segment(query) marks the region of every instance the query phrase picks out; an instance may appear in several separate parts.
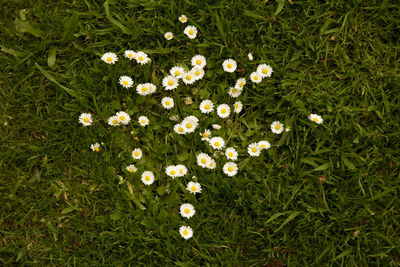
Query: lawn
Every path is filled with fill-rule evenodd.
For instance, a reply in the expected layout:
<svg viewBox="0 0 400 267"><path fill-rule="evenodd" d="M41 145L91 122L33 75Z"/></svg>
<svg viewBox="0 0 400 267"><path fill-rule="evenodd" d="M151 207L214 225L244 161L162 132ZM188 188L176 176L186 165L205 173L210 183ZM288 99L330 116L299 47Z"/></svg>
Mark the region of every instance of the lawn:
<svg viewBox="0 0 400 267"><path fill-rule="evenodd" d="M90 265L125 266L129 265L228 266L400 266L400 167L400 70L400 6L396 1L352 0L321 1L275 0L187 1L161 0L76 0L72 1L10 0L0 2L0 198L0 265ZM176 90L163 90L162 80L177 63L190 69L191 57L202 54L207 60L204 78L191 85L180 84ZM221 168L227 161L223 153L219 157L198 133L209 128L238 151L238 173L230 178ZM199 105L203 99L211 99L215 104L243 102L243 111L224 120L213 114L200 114ZM193 134L179 135L174 132L175 120L192 115L200 119L199 126ZM272 76L259 83L250 82L249 75L263 62L273 67ZM118 111L125 111L132 117L131 124L119 127L108 126L107 119ZM140 65L124 57L124 50L145 51L151 59L150 64ZM246 146L262 140L268 140L272 146L257 157L249 157ZM217 167L212 170L201 168L195 161L200 151L214 156ZM165 174L165 167L182 163L189 169L186 176L173 179ZM229 88L242 76L247 82L241 95L235 99L228 95ZM137 84L150 82L157 86L156 93L145 97L136 93ZM192 203L196 211L192 219L182 218L179 211L181 203ZM203 188L201 194L190 194L185 187L190 180L197 180ZM222 62L229 57L237 61L237 70L233 73L224 72ZM279 121L292 130L279 134L271 133L270 125L275 121ZM143 185L140 175L145 169L155 173L155 183ZM100 58L106 52L115 52L120 60L114 64L106 64ZM135 85L127 90L118 83L119 76L131 76ZM198 32L196 39L189 39L183 32L187 25L196 25ZM90 113L94 120L88 128L79 123L80 113ZM189 225L193 230L193 237L186 240L180 236L179 227ZM176 105L170 110L162 109L161 98L172 96ZM136 122L139 115L146 115L151 123L144 128ZM144 157L135 161L130 154L140 146ZM307 118L312 113L320 115L324 123L317 124ZM135 164L138 172L130 173L125 169L128 164ZM97 153L90 149L90 144L102 143ZM169 42L163 37L169 30L175 35ZM189 18L185 24L177 20L183 13ZM185 97L191 97L193 104L185 105ZM211 124L220 124L222 129L212 129Z"/></svg>

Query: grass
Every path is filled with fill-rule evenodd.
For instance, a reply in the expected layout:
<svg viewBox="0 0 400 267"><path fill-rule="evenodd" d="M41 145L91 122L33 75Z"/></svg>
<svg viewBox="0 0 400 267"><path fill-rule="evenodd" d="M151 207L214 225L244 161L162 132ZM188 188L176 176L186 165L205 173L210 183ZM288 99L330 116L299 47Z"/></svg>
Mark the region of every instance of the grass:
<svg viewBox="0 0 400 267"><path fill-rule="evenodd" d="M1 3L0 36L0 108L1 112L0 171L0 264L5 265L103 265L124 266L129 264L193 266L198 265L269 266L398 266L400 262L399 214L400 104L399 89L399 6L391 1L161 1L42 1L9 0ZM247 76L261 63L266 62L274 68L273 77L256 86L249 81L241 98L244 106L242 113L224 123L214 115L202 122L201 129L212 123L222 123L224 127L214 133L227 139L238 148L241 156L238 175L229 179L218 169L211 173L195 166L195 152L207 150L197 135L178 137L171 131L174 123L157 103L169 92L161 90L152 98L138 97L136 93L122 88L116 82L121 75L131 75L136 82L153 81L161 89L160 80L175 63L190 64L190 58L197 53L207 56L207 77L193 87L182 87L173 95L178 106L171 114L198 115L199 100L208 97L219 103L233 103L225 92L242 74ZM152 122L148 129L134 127L111 129L103 122L117 110L127 110L131 115L146 114ZM148 168L161 175L151 187L145 187L136 175L127 174L123 168L131 162L130 151L140 145L147 156L137 164L139 169ZM167 179L159 168L182 161L189 168L190 176L179 180ZM153 61L150 65L138 66L122 58L123 51L129 48L148 52ZM258 158L247 158L245 149L248 144L263 139L269 140L274 146ZM191 41L182 34L184 27L177 19L182 14L188 15L189 23L198 27L199 37ZM199 197L187 194L183 188L192 175L196 175L204 189ZM179 204L189 201L196 207L196 215L187 222L178 215ZM237 73L230 75L222 72L221 62L228 57L236 58L239 66ZM84 128L77 123L80 112L89 112L99 119L92 127ZM278 136L267 130L276 119L292 127L292 131ZM117 65L109 66L98 60L107 51L117 52L121 58ZM194 238L184 241L177 230L182 223L194 228ZM316 125L306 119L309 113L321 114L325 124ZM89 145L97 141L107 144L98 155L90 151ZM190 95L195 101L194 105L185 107L180 98ZM166 42L162 33L171 30L175 35L174 41ZM132 185L131 193L126 183L118 185L118 174ZM246 58L250 51L256 57L253 62Z"/></svg>

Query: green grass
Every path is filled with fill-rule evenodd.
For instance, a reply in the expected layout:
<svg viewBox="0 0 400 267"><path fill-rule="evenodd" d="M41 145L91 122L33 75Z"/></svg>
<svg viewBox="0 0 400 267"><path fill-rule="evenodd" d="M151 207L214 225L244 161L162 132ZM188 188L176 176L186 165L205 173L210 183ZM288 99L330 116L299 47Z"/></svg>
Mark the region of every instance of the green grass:
<svg viewBox="0 0 400 267"><path fill-rule="evenodd" d="M398 266L400 262L399 212L400 110L399 54L400 9L395 1L283 1L100 1L77 1L11 0L0 3L0 114L1 118L0 151L0 264L5 265L106 265L119 266L144 264L189 266L202 265L267 266ZM179 138L172 130L174 124L158 104L162 96L172 94L161 89L160 81L175 63L190 64L190 57L202 53L208 60L205 79L191 87L182 86L173 94L178 106L170 114L199 115L198 106L200 99L207 97L218 103L233 103L226 91L242 73L247 76L261 63L266 62L274 68L273 76L255 87L249 80L240 99L245 104L242 113L225 122L214 115L202 121L200 130L214 122L226 126L212 134L223 136L241 153L238 176L227 178L218 167L214 173L195 166L195 152L207 150L197 133ZM128 175L123 168L131 162L130 153L135 146L141 146L147 156L137 164L139 170L148 169L160 174L153 186L145 187L136 175ZM104 121L118 110L127 110L135 119L138 114L148 115L152 123L148 129L135 127L110 129ZM131 75L136 83L153 81L159 87L154 97L139 97L134 91L121 88L117 82L120 75ZM148 51L153 61L150 65L138 66L122 57L123 50L128 49ZM168 179L160 168L179 161L189 167L189 176L176 180ZM274 146L260 157L250 159L246 153L246 145L262 139L268 139ZM198 27L199 37L191 41L182 34L184 27L177 19L182 14L189 16L189 23ZM188 194L183 187L193 174L203 186L203 193L197 197ZM196 215L186 222L178 214L179 205L187 200L196 207ZM269 126L276 119L292 127L292 131L278 136L270 133ZM237 60L240 69L234 74L222 73L221 62L230 56ZM97 120L92 127L84 128L77 123L80 112L91 112ZM109 51L117 52L120 58L118 64L110 66L100 61L100 55ZM182 223L194 228L194 238L184 241L177 230ZM321 125L314 124L307 119L309 113L321 114L325 122ZM103 142L107 145L96 155L88 147L95 142ZM133 196L125 184L118 185L118 174L133 185ZM196 101L193 106L185 106L180 99L189 95ZM167 43L162 35L170 29L176 37ZM253 62L246 58L250 51L256 57ZM216 161L220 168L224 161L220 158Z"/></svg>

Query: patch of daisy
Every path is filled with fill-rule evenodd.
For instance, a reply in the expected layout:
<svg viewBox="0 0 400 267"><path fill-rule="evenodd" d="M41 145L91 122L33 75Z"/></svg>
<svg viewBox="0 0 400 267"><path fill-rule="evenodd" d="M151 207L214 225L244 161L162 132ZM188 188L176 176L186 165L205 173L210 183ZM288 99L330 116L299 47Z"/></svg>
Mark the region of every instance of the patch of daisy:
<svg viewBox="0 0 400 267"><path fill-rule="evenodd" d="M225 118L229 117L231 111L229 105L225 104L222 104L217 107L217 115L221 118Z"/></svg>
<svg viewBox="0 0 400 267"><path fill-rule="evenodd" d="M179 84L178 82L178 78L175 77L171 75L170 75L163 78L162 84L165 90L172 90L177 88Z"/></svg>
<svg viewBox="0 0 400 267"><path fill-rule="evenodd" d="M233 161L237 160L238 156L238 153L235 148L231 147L227 148L226 147L225 154L225 155L228 160L232 160Z"/></svg>
<svg viewBox="0 0 400 267"><path fill-rule="evenodd" d="M110 52L103 54L101 58L105 63L110 64L115 64L118 60L118 58L116 54L111 52Z"/></svg>
<svg viewBox="0 0 400 267"><path fill-rule="evenodd" d="M165 171L167 175L174 179L177 177L178 177L179 173L179 169L175 166L173 165L171 165L165 168L167 169Z"/></svg>
<svg viewBox="0 0 400 267"><path fill-rule="evenodd" d="M93 150L91 151L98 152L100 151L100 144L98 143L93 143L95 144L91 144L90 148Z"/></svg>
<svg viewBox="0 0 400 267"><path fill-rule="evenodd" d="M236 81L235 86L235 87L239 89L243 89L243 88L246 83L246 79L244 78L240 78Z"/></svg>
<svg viewBox="0 0 400 267"><path fill-rule="evenodd" d="M237 174L238 168L236 163L232 162L229 162L225 163L223 167L223 171L226 175L231 177Z"/></svg>
<svg viewBox="0 0 400 267"><path fill-rule="evenodd" d="M181 226L179 230L180 235L186 240L192 237L193 235L193 231L191 227L189 226Z"/></svg>
<svg viewBox="0 0 400 267"><path fill-rule="evenodd" d="M131 119L130 116L125 112L121 111L116 113L116 117L118 118L119 122L119 124L125 125L129 124L129 123Z"/></svg>
<svg viewBox="0 0 400 267"><path fill-rule="evenodd" d="M264 140L258 142L258 146L262 149L260 150L266 149L266 150L270 148L271 146L271 145L268 141Z"/></svg>
<svg viewBox="0 0 400 267"><path fill-rule="evenodd" d="M149 171L144 171L141 176L141 178L142 182L146 185L151 185L154 181L154 176L153 172Z"/></svg>
<svg viewBox="0 0 400 267"><path fill-rule="evenodd" d="M196 159L198 166L205 168L209 168L209 164L211 163L212 159L208 154L204 153L199 153L196 158Z"/></svg>
<svg viewBox="0 0 400 267"><path fill-rule="evenodd" d="M117 116L111 116L110 118L109 116L108 123L110 126L118 126L120 125L119 120Z"/></svg>
<svg viewBox="0 0 400 267"><path fill-rule="evenodd" d="M184 98L184 102L186 105L190 105L193 104L193 101L191 97L188 96Z"/></svg>
<svg viewBox="0 0 400 267"><path fill-rule="evenodd" d="M200 193L202 189L200 184L196 182L190 181L187 185L186 189L191 193L193 194Z"/></svg>
<svg viewBox="0 0 400 267"><path fill-rule="evenodd" d="M262 64L258 65L256 72L257 70L257 72L262 78L271 77L273 71L272 67L268 66L270 65L265 64Z"/></svg>
<svg viewBox="0 0 400 267"><path fill-rule="evenodd" d="M182 76L185 72L184 68L183 68L179 66L175 66L170 69L170 74L175 77L179 79L179 78L183 77Z"/></svg>
<svg viewBox="0 0 400 267"><path fill-rule="evenodd" d="M231 87L228 92L228 93L232 98L236 98L241 95L242 91L243 90L236 87Z"/></svg>
<svg viewBox="0 0 400 267"><path fill-rule="evenodd" d="M183 73L181 79L182 77L182 81L187 85L192 84L196 81L196 79L195 75L193 71L191 71Z"/></svg>
<svg viewBox="0 0 400 267"><path fill-rule="evenodd" d="M82 113L79 117L79 122L84 126L90 126L92 123L93 122L92 117L90 113Z"/></svg>
<svg viewBox="0 0 400 267"><path fill-rule="evenodd" d="M262 76L259 75L258 72L254 72L250 74L250 80L254 83L260 83L262 80Z"/></svg>
<svg viewBox="0 0 400 267"><path fill-rule="evenodd" d="M163 108L168 110L174 107L174 102L173 98L169 97L163 97L161 101Z"/></svg>
<svg viewBox="0 0 400 267"><path fill-rule="evenodd" d="M149 120L148 117L144 116L139 116L138 121L141 126L147 126L149 124Z"/></svg>
<svg viewBox="0 0 400 267"><path fill-rule="evenodd" d="M133 80L128 76L121 76L119 79L119 84L123 86L124 88L128 88L132 87L133 83Z"/></svg>
<svg viewBox="0 0 400 267"><path fill-rule="evenodd" d="M248 145L247 150L249 155L253 157L256 156L260 156L261 150L261 148L258 143L252 143Z"/></svg>
<svg viewBox="0 0 400 267"><path fill-rule="evenodd" d="M143 154L141 149L139 148L137 148L132 151L132 155L133 159L137 159L135 160L141 159L141 158Z"/></svg>
<svg viewBox="0 0 400 267"><path fill-rule="evenodd" d="M165 39L168 40L172 40L173 38L173 33L171 32L166 32L164 35Z"/></svg>
<svg viewBox="0 0 400 267"><path fill-rule="evenodd" d="M203 141L208 141L212 134L210 130L206 129L206 130L203 131L205 132L200 133L201 139Z"/></svg>
<svg viewBox="0 0 400 267"><path fill-rule="evenodd" d="M179 172L177 176L178 177L183 177L187 174L188 170L186 166L181 164L179 164L175 166L178 170Z"/></svg>
<svg viewBox="0 0 400 267"><path fill-rule="evenodd" d="M189 117L185 117L183 121L181 122L182 126L184 129L186 133L190 133L194 132L198 125L198 121L199 121L197 117L193 116L187 116Z"/></svg>
<svg viewBox="0 0 400 267"><path fill-rule="evenodd" d="M240 113L242 111L243 105L241 101L238 101L234 103L234 107L233 111L236 113Z"/></svg>
<svg viewBox="0 0 400 267"><path fill-rule="evenodd" d="M136 53L135 51L131 50L127 50L124 52L124 56L129 59L131 59L129 60L135 59Z"/></svg>
<svg viewBox="0 0 400 267"><path fill-rule="evenodd" d="M187 21L187 16L183 14L179 17L179 21L182 23L186 23Z"/></svg>
<svg viewBox="0 0 400 267"><path fill-rule="evenodd" d="M321 116L316 114L310 114L308 118L310 118L308 119L318 124L324 123L323 122L323 120Z"/></svg>
<svg viewBox="0 0 400 267"><path fill-rule="evenodd" d="M142 65L149 63L151 60L148 55L145 52L139 51L135 53L137 54L136 55L135 58L137 62L138 63Z"/></svg>
<svg viewBox="0 0 400 267"><path fill-rule="evenodd" d="M212 147L214 149L220 150L224 148L225 146L225 142L223 138L216 136L217 137L212 137L209 141L209 143Z"/></svg>
<svg viewBox="0 0 400 267"><path fill-rule="evenodd" d="M187 26L184 30L184 34L189 38L192 39L196 38L197 34L197 32L198 32L196 27L189 25L191 26Z"/></svg>
<svg viewBox="0 0 400 267"><path fill-rule="evenodd" d="M224 71L227 72L231 73L235 71L237 67L237 64L235 60L231 59L226 59L222 64Z"/></svg>
<svg viewBox="0 0 400 267"><path fill-rule="evenodd" d="M214 109L214 105L211 100L207 99L208 100L203 100L200 104L199 109L200 107L200 112L204 114L207 114L213 111Z"/></svg>
<svg viewBox="0 0 400 267"><path fill-rule="evenodd" d="M179 123L174 126L174 131L178 134L182 135L186 134L185 130L181 123Z"/></svg>
<svg viewBox="0 0 400 267"><path fill-rule="evenodd" d="M191 63L193 67L204 68L206 65L206 58L204 56L200 55L196 55L192 57L191 62Z"/></svg>
<svg viewBox="0 0 400 267"><path fill-rule="evenodd" d="M126 169L129 173L133 173L137 171L137 167L136 169L135 165L131 164L127 166Z"/></svg>
<svg viewBox="0 0 400 267"><path fill-rule="evenodd" d="M189 203L185 203L180 206L180 215L185 218L190 218L194 216L195 212L194 206L193 205Z"/></svg>
<svg viewBox="0 0 400 267"><path fill-rule="evenodd" d="M282 123L278 121L274 121L271 125L270 127L272 132L276 134L281 134L284 129L284 124L282 124Z"/></svg>
<svg viewBox="0 0 400 267"><path fill-rule="evenodd" d="M137 94L145 96L154 93L156 90L156 86L154 84L150 83L146 83L142 84L138 84L136 88Z"/></svg>
<svg viewBox="0 0 400 267"><path fill-rule="evenodd" d="M196 80L201 80L203 77L205 73L205 71L201 68L197 67L193 67L191 71L194 75L195 80L198 81Z"/></svg>

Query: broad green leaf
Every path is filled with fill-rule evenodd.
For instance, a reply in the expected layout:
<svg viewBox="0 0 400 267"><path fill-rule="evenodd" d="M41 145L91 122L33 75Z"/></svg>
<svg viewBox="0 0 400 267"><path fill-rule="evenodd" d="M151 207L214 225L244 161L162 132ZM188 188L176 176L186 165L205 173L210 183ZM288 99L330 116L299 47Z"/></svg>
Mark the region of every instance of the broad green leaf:
<svg viewBox="0 0 400 267"><path fill-rule="evenodd" d="M62 41L67 41L71 38L79 23L79 18L76 12L74 12L71 17L68 18L65 22L64 26L64 30L62 38Z"/></svg>
<svg viewBox="0 0 400 267"><path fill-rule="evenodd" d="M30 22L26 21L22 21L18 18L16 18L15 22L16 30L19 32L24 33L26 32L31 34L35 36L36 37L41 37L43 33L38 29L33 26Z"/></svg>
<svg viewBox="0 0 400 267"><path fill-rule="evenodd" d="M49 55L47 61L49 67L53 67L55 63L56 59L56 51L55 49L51 49L49 53Z"/></svg>

